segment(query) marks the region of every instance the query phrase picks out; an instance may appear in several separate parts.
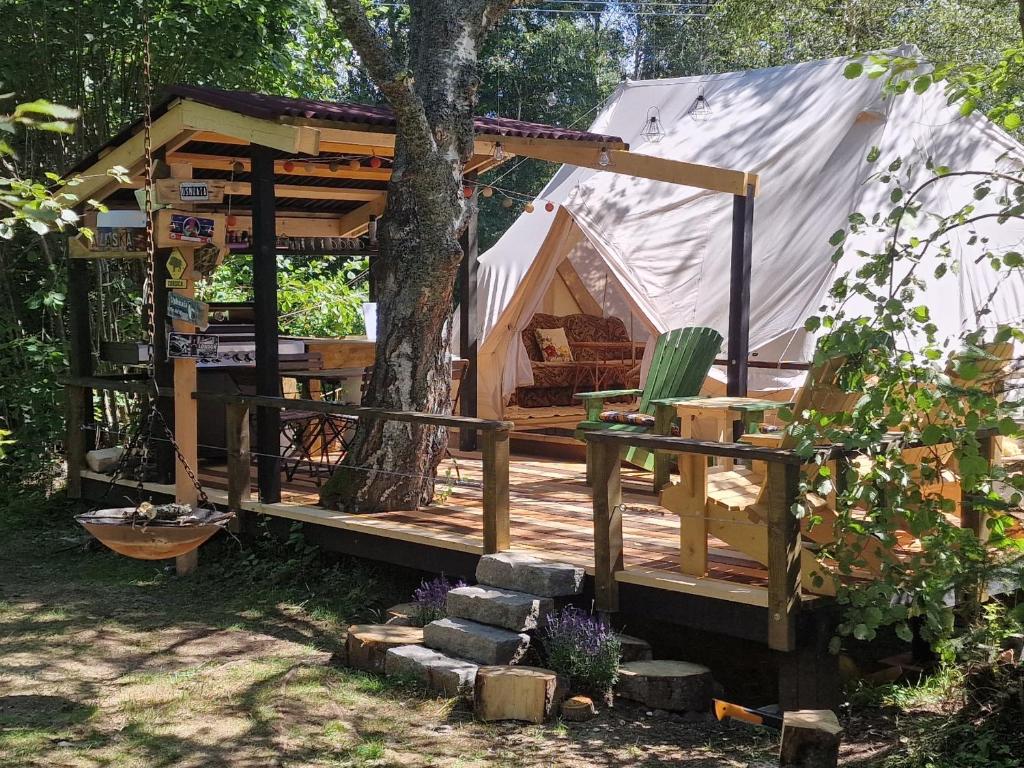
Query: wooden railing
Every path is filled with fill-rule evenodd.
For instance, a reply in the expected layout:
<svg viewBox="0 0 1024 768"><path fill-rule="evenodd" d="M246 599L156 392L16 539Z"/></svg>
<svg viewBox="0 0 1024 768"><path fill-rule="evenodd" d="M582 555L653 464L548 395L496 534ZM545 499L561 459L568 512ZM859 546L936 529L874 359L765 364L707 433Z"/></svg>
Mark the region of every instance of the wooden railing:
<svg viewBox="0 0 1024 768"><path fill-rule="evenodd" d="M326 401L200 392L193 394L194 399L224 404L226 411L226 443L229 508L238 512L250 497L250 470L252 453L249 431L249 413L251 408L288 409L435 426L477 431L482 437L483 480L482 485L483 547L485 553L499 552L510 548L509 483L509 438L513 425L509 422L448 415L398 411L340 404ZM83 428L90 421L92 392L98 390L115 391L145 396L154 394L152 385L146 381L128 377L112 378L92 376L72 378L66 382L68 402L67 434L68 492L73 499L81 496L81 474L85 466L86 438ZM163 387L159 392L160 397L170 397L174 392Z"/></svg>
<svg viewBox="0 0 1024 768"><path fill-rule="evenodd" d="M619 609L617 573L624 570L622 500L620 473L622 449L632 446L679 455L686 454L697 456L704 462L709 457L765 462L767 467L766 480L768 490L764 500L767 516L768 560L768 644L773 650L790 651L796 648L796 624L801 602L801 538L799 521L791 511L798 498L801 467L806 460L792 451L757 447L739 443L708 442L674 437L593 431L586 434L592 464L593 512L595 556L595 591L598 610L611 612Z"/></svg>

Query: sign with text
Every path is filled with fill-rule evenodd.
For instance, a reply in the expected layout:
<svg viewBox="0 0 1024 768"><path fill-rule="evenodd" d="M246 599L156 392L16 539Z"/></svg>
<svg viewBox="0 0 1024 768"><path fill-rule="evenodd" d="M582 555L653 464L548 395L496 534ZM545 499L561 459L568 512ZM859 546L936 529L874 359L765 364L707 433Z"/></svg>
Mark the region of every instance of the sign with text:
<svg viewBox="0 0 1024 768"><path fill-rule="evenodd" d="M205 329L208 324L208 305L200 301L171 291L167 298L167 314L169 318L182 321Z"/></svg>
<svg viewBox="0 0 1024 768"><path fill-rule="evenodd" d="M221 203L224 197L226 182L221 180L169 179L161 179L156 182L156 200L159 204L166 205L202 203Z"/></svg>
<svg viewBox="0 0 1024 768"><path fill-rule="evenodd" d="M193 334L189 333L169 332L168 337L168 357L172 359L197 359L215 357L219 355L219 339L216 335Z"/></svg>

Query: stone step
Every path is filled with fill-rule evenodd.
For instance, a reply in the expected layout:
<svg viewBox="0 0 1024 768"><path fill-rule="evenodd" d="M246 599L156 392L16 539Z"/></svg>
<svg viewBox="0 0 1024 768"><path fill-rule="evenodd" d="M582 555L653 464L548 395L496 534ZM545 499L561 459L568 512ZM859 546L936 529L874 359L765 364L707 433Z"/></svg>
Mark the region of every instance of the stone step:
<svg viewBox="0 0 1024 768"><path fill-rule="evenodd" d="M514 664L522 658L528 648L530 640L528 635L482 624L462 618L445 618L430 623L423 629L423 642L427 647L443 652L448 655L465 659L484 665L503 665Z"/></svg>
<svg viewBox="0 0 1024 768"><path fill-rule="evenodd" d="M466 586L449 590L447 597L447 616L468 619L479 623L503 628L517 632L532 630L541 625L554 608L554 599L494 587L480 586Z"/></svg>
<svg viewBox="0 0 1024 768"><path fill-rule="evenodd" d="M522 552L505 552L483 556L479 561L476 572L477 581L484 585L544 597L559 597L577 595L582 591L585 571L583 567L560 563L552 563Z"/></svg>
<svg viewBox="0 0 1024 768"><path fill-rule="evenodd" d="M407 645L389 649L385 658L385 674L392 677L410 677L422 682L431 690L449 697L461 696L472 697L478 665L464 659L451 657L432 649L419 645Z"/></svg>

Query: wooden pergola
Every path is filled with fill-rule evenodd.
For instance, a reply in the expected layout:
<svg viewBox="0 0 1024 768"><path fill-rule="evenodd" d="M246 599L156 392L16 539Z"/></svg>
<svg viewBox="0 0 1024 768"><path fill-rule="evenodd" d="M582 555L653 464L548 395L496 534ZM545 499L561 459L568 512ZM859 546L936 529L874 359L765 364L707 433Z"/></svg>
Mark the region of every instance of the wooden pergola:
<svg viewBox="0 0 1024 768"><path fill-rule="evenodd" d="M231 215L252 237L257 390L262 397L279 395L277 244L279 235L318 238L353 238L365 233L372 220L384 214L395 143L395 118L386 107L315 101L199 87L173 86L152 110L151 144L154 158L167 165L176 179L208 180L223 186L223 201L193 206L194 210ZM752 226L758 178L755 174L633 153L621 138L508 119L476 117L474 154L464 168L468 180L512 157L526 157L731 194L734 198L728 362L728 394L746 394ZM146 156L142 121L127 127L71 170L84 179L70 190L82 200L95 199L112 208L137 209L136 190L141 186ZM159 386L174 388L176 432L188 459L195 460L195 362L183 360L168 361L165 338L167 297L165 261L169 248L157 254L155 367ZM461 416L476 416L476 351L480 331L476 314L477 250L475 213L462 242L465 254L460 273L460 356L470 361L459 405ZM89 377L93 372L88 323L86 260L71 259L69 300L72 328L71 369L74 377ZM260 407L256 440L260 499L272 503L281 499L278 460L265 458L279 455L279 411ZM128 170L127 183L109 175L116 165ZM474 435L470 429L462 435L463 448L472 448ZM187 498L187 487L179 481L179 489Z"/></svg>

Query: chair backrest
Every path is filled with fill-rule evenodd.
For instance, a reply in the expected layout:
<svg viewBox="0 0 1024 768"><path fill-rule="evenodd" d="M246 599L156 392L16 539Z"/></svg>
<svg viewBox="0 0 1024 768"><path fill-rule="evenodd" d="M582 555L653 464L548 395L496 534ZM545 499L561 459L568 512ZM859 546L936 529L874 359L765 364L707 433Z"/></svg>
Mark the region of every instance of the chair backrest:
<svg viewBox="0 0 1024 768"><path fill-rule="evenodd" d="M803 386L798 392L792 411L797 418L805 411L811 410L824 414L835 414L852 410L860 397L860 393L845 391L837 385L836 380L838 373L846 361L846 356L838 356L824 361L812 367ZM783 433L780 448L794 448L797 441L787 428Z"/></svg>
<svg viewBox="0 0 1024 768"><path fill-rule="evenodd" d="M698 394L716 357L720 353L723 336L711 327L687 327L666 332L658 337L639 407L640 412L653 415L652 400L668 398L693 396Z"/></svg>

